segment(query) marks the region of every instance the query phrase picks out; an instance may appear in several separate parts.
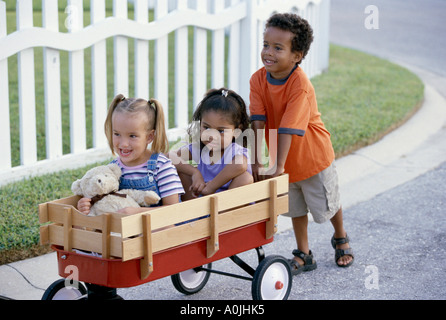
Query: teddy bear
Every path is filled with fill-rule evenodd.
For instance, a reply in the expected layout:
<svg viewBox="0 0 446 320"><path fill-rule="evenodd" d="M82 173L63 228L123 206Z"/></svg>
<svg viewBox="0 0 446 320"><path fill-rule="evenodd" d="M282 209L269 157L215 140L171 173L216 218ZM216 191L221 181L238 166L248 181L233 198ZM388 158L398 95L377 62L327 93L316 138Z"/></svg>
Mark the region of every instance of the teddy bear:
<svg viewBox="0 0 446 320"><path fill-rule="evenodd" d="M92 199L91 204L90 215L97 216L107 212L116 212L122 208L148 206L159 203L160 198L156 192L152 191L144 191L131 189L119 190L119 181L122 173L120 167L116 164L112 163L107 165L98 166L87 171L83 177L73 182L71 189L74 194Z"/></svg>

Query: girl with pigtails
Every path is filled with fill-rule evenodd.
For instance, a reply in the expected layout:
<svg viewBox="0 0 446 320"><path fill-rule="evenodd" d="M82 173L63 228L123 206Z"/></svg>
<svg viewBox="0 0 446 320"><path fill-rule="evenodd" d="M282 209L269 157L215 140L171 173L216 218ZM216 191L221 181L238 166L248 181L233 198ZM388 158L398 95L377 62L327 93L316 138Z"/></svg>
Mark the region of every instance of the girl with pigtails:
<svg viewBox="0 0 446 320"><path fill-rule="evenodd" d="M165 120L162 105L155 99L148 100L133 98L125 98L122 94L118 94L110 105L104 127L109 146L113 154L118 157L111 162L117 164L121 169L122 173L119 189L133 189L157 192L161 199L161 205L167 205L177 203L184 190L176 169L170 160L162 153L167 153L169 147L165 125ZM89 213L91 206L91 198L81 198L78 203L78 210L85 214ZM124 208L118 212L132 214L147 211L147 208ZM151 144L150 149L147 147Z"/></svg>

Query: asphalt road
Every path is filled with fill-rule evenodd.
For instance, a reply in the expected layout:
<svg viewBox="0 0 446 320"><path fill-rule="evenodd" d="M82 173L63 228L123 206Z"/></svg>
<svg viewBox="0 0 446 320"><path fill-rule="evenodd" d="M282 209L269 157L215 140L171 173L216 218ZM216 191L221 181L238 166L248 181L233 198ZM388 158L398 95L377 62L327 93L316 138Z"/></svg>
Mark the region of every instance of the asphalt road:
<svg viewBox="0 0 446 320"><path fill-rule="evenodd" d="M348 269L336 267L334 263L334 252L330 245L332 230L331 224L310 224L309 235L318 265L318 269L294 277L289 300L442 300L446 298L446 287L444 282L446 278L446 219L445 212L446 200L444 189L437 187L446 181L446 163L414 180L350 208L345 213L345 223L356 254L355 263ZM203 290L194 295L186 296L176 291L168 278L163 279L140 286L127 289L119 289L118 293L125 299L146 300L251 300L251 282L212 274L208 283ZM264 247L266 255L277 254L289 257L294 237L291 230L275 236L274 242ZM243 271L228 259L214 263L214 269L245 275ZM240 255L255 267L256 263L256 254L254 250ZM429 191L420 196L420 189Z"/></svg>
<svg viewBox="0 0 446 320"><path fill-rule="evenodd" d="M446 36L446 25L443 20L446 13L446 1L442 0L346 0L331 0L331 21L330 38L331 42L362 51L408 66L427 81L446 98ZM377 10L364 12L369 5L374 5ZM373 14L378 14L374 22L367 19ZM378 29L370 28L377 23Z"/></svg>
<svg viewBox="0 0 446 320"><path fill-rule="evenodd" d="M342 300L346 299L373 300L442 300L446 298L445 273L446 251L446 194L443 187L446 180L446 162L442 162L437 168L426 168L426 173L412 180L349 208L344 211L345 225L351 239L356 255L355 263L348 269L335 267L334 252L330 245L330 240L333 230L329 223L319 225L312 223L309 228L310 246L318 263L317 270L294 277L290 300ZM443 20L446 9L446 1L438 0L416 1L390 0L332 0L331 15L331 39L334 43L364 51L406 66L446 97L446 25ZM134 288L122 289L117 292L126 299L220 300L251 299L251 284L246 281L211 274L209 282L202 291L192 296L185 296L175 291L168 278ZM295 245L293 232L289 230L275 236L275 241L264 248L267 254L277 254L289 257ZM369 14L364 12L367 5L374 5L378 12L378 29L367 29L364 23ZM214 268L240 274L244 273L228 259L214 263ZM256 256L253 251L240 255L249 262L256 265Z"/></svg>

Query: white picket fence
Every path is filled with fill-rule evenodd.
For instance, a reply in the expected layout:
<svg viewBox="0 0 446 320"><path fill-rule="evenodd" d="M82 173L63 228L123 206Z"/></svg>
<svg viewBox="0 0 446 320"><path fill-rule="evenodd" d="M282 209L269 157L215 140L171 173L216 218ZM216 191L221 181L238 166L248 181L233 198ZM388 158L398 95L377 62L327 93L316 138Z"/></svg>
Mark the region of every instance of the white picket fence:
<svg viewBox="0 0 446 320"><path fill-rule="evenodd" d="M173 134L188 124L188 97L193 94L193 106L197 104L208 89L207 80L207 55L211 54L211 88L226 86L241 94L248 104L249 98L249 77L261 66L260 55L265 20L274 12L296 12L308 20L315 31L315 40L309 53L301 66L311 78L328 68L329 46L329 0L133 0L134 20L128 19L129 3L125 0L113 0L113 16L106 17L105 0L91 0L90 7L91 24L84 28L82 0L67 0L67 8L58 8L58 0L42 0L42 27L35 27L33 23L33 0L16 0L17 31L7 34L6 3L0 0L0 151L0 185L31 176L62 169L78 167L110 156L103 129L108 103L107 96L106 38L114 38L114 94L119 93L129 96L129 60L128 39L135 39L134 62L135 75L133 91L137 97L149 98L149 41L155 40L154 65L154 97L161 101L166 108L167 120L173 116L175 126L168 131ZM8 58L15 55L18 62L18 97L20 129L20 165L13 166L11 159L10 104L8 74ZM43 64L44 86L46 159L37 159L36 124L35 64ZM61 109L61 72L60 51L68 51L69 60L70 152L63 155ZM86 148L86 114L84 62L84 51L91 47L92 124L93 148ZM167 112L169 92L168 61L168 35L171 31L175 33L175 107L172 115ZM190 26L194 27L193 62L193 88L189 94L188 45L188 30ZM59 32L59 12L65 10L68 33ZM43 61L35 61L33 50L38 47L43 47ZM207 52L207 33L210 29L212 33L211 53ZM149 10L154 10L154 20L149 22ZM224 47L227 39L228 48Z"/></svg>

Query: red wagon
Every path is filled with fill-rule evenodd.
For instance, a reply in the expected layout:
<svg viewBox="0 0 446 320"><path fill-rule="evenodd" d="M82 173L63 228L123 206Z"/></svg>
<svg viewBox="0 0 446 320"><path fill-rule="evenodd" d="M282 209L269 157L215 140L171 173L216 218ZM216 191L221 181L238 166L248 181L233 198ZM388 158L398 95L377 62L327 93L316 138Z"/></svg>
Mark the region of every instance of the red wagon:
<svg viewBox="0 0 446 320"><path fill-rule="evenodd" d="M51 244L57 255L60 279L52 284L44 293L43 299L117 298L116 289L136 286L165 277L170 276L176 289L185 294L196 293L204 287L211 272L252 281L252 299L287 299L291 289L292 279L289 265L286 259L277 255L265 257L262 246L273 241L273 236L277 229L277 216L288 211L288 175L276 178L212 195L130 216L114 213L93 217L83 215L75 208L79 197L75 196L46 203L39 205L40 223L52 222L41 227L41 244ZM228 257L248 273L249 277L213 270L212 262ZM255 248L259 259L259 264L255 270L236 255ZM92 256L89 252L100 256Z"/></svg>

